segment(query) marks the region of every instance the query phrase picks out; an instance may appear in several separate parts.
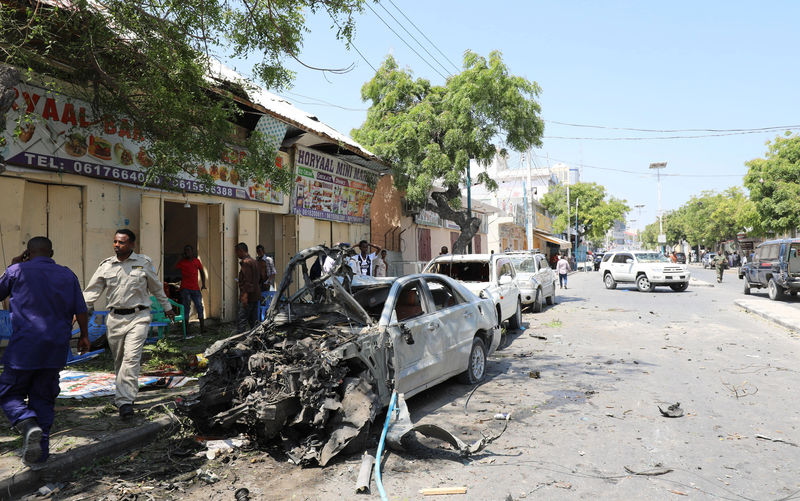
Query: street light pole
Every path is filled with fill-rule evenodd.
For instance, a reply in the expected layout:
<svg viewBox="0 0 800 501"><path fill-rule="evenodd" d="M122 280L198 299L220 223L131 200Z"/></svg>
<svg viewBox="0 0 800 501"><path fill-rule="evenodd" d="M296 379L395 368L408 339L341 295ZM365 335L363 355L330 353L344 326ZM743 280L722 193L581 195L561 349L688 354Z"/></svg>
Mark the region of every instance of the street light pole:
<svg viewBox="0 0 800 501"><path fill-rule="evenodd" d="M658 207L659 229L659 236L658 240L661 245L661 249L662 253L664 252L666 241L663 231L663 224L662 201L661 193L660 170L666 167L667 162L656 162L649 165L649 169L655 169L657 173L658 185Z"/></svg>
<svg viewBox="0 0 800 501"><path fill-rule="evenodd" d="M575 221L575 231L576 235L575 242L575 266L577 271L578 255L578 247L579 243L578 240L579 236L578 227L578 215L579 197L576 197Z"/></svg>
<svg viewBox="0 0 800 501"><path fill-rule="evenodd" d="M645 204L637 204L634 206L638 211L638 220L640 225L642 220L641 217L641 211L644 206L645 208ZM636 232L637 240L639 235L639 229L637 224Z"/></svg>

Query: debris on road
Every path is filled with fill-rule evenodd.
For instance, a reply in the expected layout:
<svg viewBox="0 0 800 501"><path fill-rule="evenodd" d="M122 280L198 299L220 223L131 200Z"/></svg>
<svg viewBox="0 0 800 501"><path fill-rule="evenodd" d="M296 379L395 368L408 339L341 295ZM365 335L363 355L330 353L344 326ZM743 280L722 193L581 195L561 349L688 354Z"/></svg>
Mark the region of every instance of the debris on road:
<svg viewBox="0 0 800 501"><path fill-rule="evenodd" d="M212 460L216 458L230 453L234 450L250 444L249 441L245 439L225 439L223 440L210 440L205 443L207 449L204 454L207 458Z"/></svg>
<svg viewBox="0 0 800 501"><path fill-rule="evenodd" d="M370 488L372 468L376 458L365 451L362 460L356 484L356 493L361 494L370 494Z"/></svg>
<svg viewBox="0 0 800 501"><path fill-rule="evenodd" d="M444 495L463 494L467 493L467 487L442 487L440 488L430 488L420 489L419 493L424 496Z"/></svg>
<svg viewBox="0 0 800 501"><path fill-rule="evenodd" d="M658 476L662 475L667 474L673 471L672 469L664 468L656 468L645 470L640 471L636 471L627 466L624 466L625 471L630 474L634 475L643 476Z"/></svg>
<svg viewBox="0 0 800 501"><path fill-rule="evenodd" d="M530 378L536 379L540 379L541 375L540 371L536 370L538 371L530 371L528 375L529 375Z"/></svg>
<svg viewBox="0 0 800 501"><path fill-rule="evenodd" d="M780 443L784 443L798 448L798 444L788 441L781 439L772 438L764 435L758 434L756 434L755 437L757 439L765 440Z"/></svg>
<svg viewBox="0 0 800 501"><path fill-rule="evenodd" d="M680 406L680 402L669 406L666 411L662 409L658 406L660 412L664 417L675 418L682 417L684 414L684 410Z"/></svg>

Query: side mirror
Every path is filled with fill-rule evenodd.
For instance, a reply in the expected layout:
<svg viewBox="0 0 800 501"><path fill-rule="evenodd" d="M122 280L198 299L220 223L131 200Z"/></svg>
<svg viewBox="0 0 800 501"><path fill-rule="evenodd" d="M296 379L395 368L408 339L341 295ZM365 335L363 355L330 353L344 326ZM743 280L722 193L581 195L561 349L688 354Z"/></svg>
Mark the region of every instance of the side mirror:
<svg viewBox="0 0 800 501"><path fill-rule="evenodd" d="M505 285L510 284L513 280L513 278L509 275L501 275L503 276L499 277L498 282L501 285Z"/></svg>
<svg viewBox="0 0 800 501"><path fill-rule="evenodd" d="M626 264L633 264L634 260L630 258L626 259Z"/></svg>

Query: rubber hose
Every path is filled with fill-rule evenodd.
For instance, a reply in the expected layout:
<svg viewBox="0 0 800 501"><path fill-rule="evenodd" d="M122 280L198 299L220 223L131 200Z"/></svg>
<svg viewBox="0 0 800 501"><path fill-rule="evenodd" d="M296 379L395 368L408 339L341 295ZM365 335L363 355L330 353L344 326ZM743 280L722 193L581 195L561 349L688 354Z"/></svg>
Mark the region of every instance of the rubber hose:
<svg viewBox="0 0 800 501"><path fill-rule="evenodd" d="M397 392L393 391L384 425L376 454L375 471L375 476L377 488L382 501L388 501L388 498L386 494L382 483L381 472L382 455L391 417L394 410L397 398Z"/></svg>

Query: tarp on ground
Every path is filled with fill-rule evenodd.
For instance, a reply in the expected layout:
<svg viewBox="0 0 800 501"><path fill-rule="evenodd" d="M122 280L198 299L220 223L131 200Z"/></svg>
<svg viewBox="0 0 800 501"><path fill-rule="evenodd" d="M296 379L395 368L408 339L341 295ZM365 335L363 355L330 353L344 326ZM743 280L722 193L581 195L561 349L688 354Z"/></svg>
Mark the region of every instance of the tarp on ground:
<svg viewBox="0 0 800 501"><path fill-rule="evenodd" d="M74 398L78 399L103 396L115 395L115 377L114 373L86 372L63 370L60 374L60 393L58 398ZM172 376L143 376L138 379L140 388L177 388L197 380L196 378L178 375Z"/></svg>

